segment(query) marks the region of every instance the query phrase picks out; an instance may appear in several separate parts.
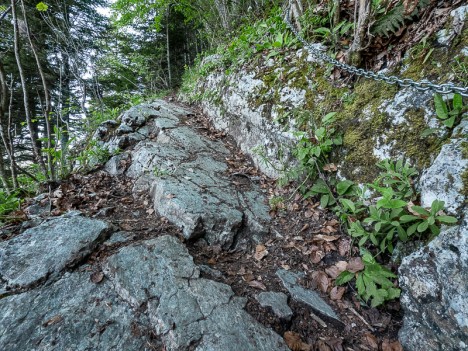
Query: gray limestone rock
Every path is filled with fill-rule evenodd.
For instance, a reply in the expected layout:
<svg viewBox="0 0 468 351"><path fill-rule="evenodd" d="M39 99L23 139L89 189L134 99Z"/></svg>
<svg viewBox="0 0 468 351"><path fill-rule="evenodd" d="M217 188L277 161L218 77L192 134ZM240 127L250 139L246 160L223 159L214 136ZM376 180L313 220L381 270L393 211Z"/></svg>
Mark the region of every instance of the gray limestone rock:
<svg viewBox="0 0 468 351"><path fill-rule="evenodd" d="M446 210L451 214L457 215L467 204L466 197L463 192L464 186L463 175L468 169L468 161L463 154L463 144L468 142L466 131L461 138L452 138L449 143L443 145L440 153L430 167L424 171L420 179L421 199L422 206L429 207L435 199L444 201ZM466 125L468 125L468 121L465 121Z"/></svg>
<svg viewBox="0 0 468 351"><path fill-rule="evenodd" d="M468 350L468 223L466 218L460 226L444 228L439 236L432 241L429 245L404 258L399 269L399 279L402 290L401 303L404 310L404 324L399 334L399 338L405 350L419 350L423 344L425 350L431 351L442 350Z"/></svg>
<svg viewBox="0 0 468 351"><path fill-rule="evenodd" d="M0 242L0 294L13 293L45 280L51 277L55 277L66 268L83 259L101 242L105 240L109 232L109 226L104 222L79 216L63 216L43 223L36 227L27 230L18 236L5 242Z"/></svg>
<svg viewBox="0 0 468 351"><path fill-rule="evenodd" d="M121 124L116 130L116 134L120 136L121 135L132 133L134 130L135 129L126 124Z"/></svg>
<svg viewBox="0 0 468 351"><path fill-rule="evenodd" d="M281 319L287 320L288 321L292 319L293 313L287 302L288 298L284 293L278 292L263 292L256 296L257 300L262 307L271 307L275 315Z"/></svg>
<svg viewBox="0 0 468 351"><path fill-rule="evenodd" d="M281 269L276 272L276 274L281 280L284 286L289 292L292 298L300 302L304 303L310 307L321 316L326 318L332 322L337 324L342 325L342 322L330 306L314 291L306 289L297 283L297 280L301 278L301 275Z"/></svg>
<svg viewBox="0 0 468 351"><path fill-rule="evenodd" d="M33 203L25 209L25 211L28 215L30 217L36 217L45 214L50 213L51 209L51 204L48 198L48 194L40 194L40 195L36 197L33 199Z"/></svg>
<svg viewBox="0 0 468 351"><path fill-rule="evenodd" d="M97 284L90 282L90 273L67 273L64 277L52 284L30 291L0 299L0 349L7 351L25 351L74 350L78 351L101 350L143 350L151 344L158 346L149 336L149 321L146 317L135 314L118 296L113 290L112 286L107 280Z"/></svg>
<svg viewBox="0 0 468 351"><path fill-rule="evenodd" d="M123 248L116 254L109 258L105 268L105 273L112 282L120 296L135 307L146 306L151 321L157 333L161 336L167 350L185 350L192 346L195 351L210 350L237 351L241 345L243 350L288 350L281 337L259 324L243 310L246 300L235 297L229 286L202 278L186 248L175 237L165 236L136 245Z"/></svg>
<svg viewBox="0 0 468 351"><path fill-rule="evenodd" d="M268 232L269 210L264 197L257 184L250 182L241 188L227 174L228 168L225 159L230 154L222 142L209 140L198 133L192 128L181 124L181 120L190 115L190 111L165 103L156 102L150 105L144 105L140 108L136 107L124 115L122 120L126 123L139 125L140 122L133 122L137 115L144 116L146 123L141 125L134 133L112 139L104 145L111 150L115 143L136 134L142 136L134 148L111 158L105 167L108 172L115 175L123 174L135 180L133 191L137 194L151 191L155 210L182 228L186 238L191 239L204 236L210 244L219 244L226 248L253 240L258 242ZM131 163L126 171L121 165L131 159ZM153 132L147 131L140 133L143 128L152 128ZM157 134L156 138L149 139L151 133ZM117 144L121 148L126 145Z"/></svg>

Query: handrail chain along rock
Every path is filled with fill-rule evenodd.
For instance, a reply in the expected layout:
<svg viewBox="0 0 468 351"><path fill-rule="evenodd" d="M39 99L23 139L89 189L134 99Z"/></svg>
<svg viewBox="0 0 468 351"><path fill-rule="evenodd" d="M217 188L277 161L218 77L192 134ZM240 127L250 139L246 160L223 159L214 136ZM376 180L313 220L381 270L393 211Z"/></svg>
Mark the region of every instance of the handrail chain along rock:
<svg viewBox="0 0 468 351"><path fill-rule="evenodd" d="M288 27L296 37L312 55L321 60L334 66L350 73L390 84L397 84L402 87L412 87L419 91L426 91L430 90L440 94L448 94L457 93L464 97L468 97L468 87L463 87L457 86L452 83L436 84L428 80L423 80L418 82L407 78L403 79L395 76L387 76L381 73L377 73L360 68L355 67L339 61L331 57L317 48L313 46L301 36L290 20L290 8L288 8L284 17L284 21Z"/></svg>

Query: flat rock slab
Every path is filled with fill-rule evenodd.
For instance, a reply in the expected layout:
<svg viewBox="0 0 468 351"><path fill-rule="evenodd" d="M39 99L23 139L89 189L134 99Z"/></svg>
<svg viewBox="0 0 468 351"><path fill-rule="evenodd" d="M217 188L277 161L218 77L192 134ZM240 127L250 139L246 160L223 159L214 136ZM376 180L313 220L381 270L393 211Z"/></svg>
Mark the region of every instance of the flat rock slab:
<svg viewBox="0 0 468 351"><path fill-rule="evenodd" d="M154 103L135 107L123 115L121 123L135 132L146 137L124 153L113 157L106 165L106 169L109 173L117 175L123 174L135 180L134 193L151 192L155 210L161 215L169 219L182 229L184 235L188 240L203 237L211 244L228 248L240 245L249 241L259 242L268 233L269 215L269 208L266 204L266 199L259 186L247 177L229 175L226 159L230 154L222 142L211 140L202 136L194 129L183 124L183 120L189 117L192 112L163 101L158 101ZM103 145L111 150L114 145L120 145L119 139L123 136L108 134L111 138ZM124 169L120 166L123 160L131 163ZM106 139L106 134L100 133L100 139Z"/></svg>
<svg viewBox="0 0 468 351"><path fill-rule="evenodd" d="M288 298L284 293L278 292L264 292L259 294L256 298L259 303L263 307L268 307L272 308L274 314L281 319L287 320L288 321L292 319L293 313L287 302Z"/></svg>
<svg viewBox="0 0 468 351"><path fill-rule="evenodd" d="M35 289L31 291L7 297L0 299L0 349L7 351L24 351L33 350L37 351L64 350L117 350L136 351L149 349L149 345L159 346L148 337L149 320L144 316L137 316L128 308L128 304L122 301L114 291L110 283L105 281L97 285L91 282L89 273L67 273L63 278L50 285Z"/></svg>
<svg viewBox="0 0 468 351"><path fill-rule="evenodd" d="M326 318L332 322L342 326L342 322L333 310L316 292L312 290L306 289L296 282L302 277L300 275L292 272L280 269L276 273L282 282L284 286L289 292L292 298L309 306L322 317Z"/></svg>
<svg viewBox="0 0 468 351"><path fill-rule="evenodd" d="M18 236L8 241L0 243L0 295L14 293L22 290L47 279L56 276L66 268L78 262L91 253L99 243L104 241L109 233L109 225L101 221L82 217L77 215L70 217L66 215L43 223L36 227L27 230Z"/></svg>
<svg viewBox="0 0 468 351"><path fill-rule="evenodd" d="M288 350L282 338L253 319L244 309L245 299L235 297L233 292L229 286L200 277L200 272L184 245L174 237L164 236L159 238L123 248L117 253L109 258L104 271L115 287L121 297L136 308L145 308L157 334L161 336L167 350L211 350L236 351L240 349L247 351L270 350Z"/></svg>
<svg viewBox="0 0 468 351"><path fill-rule="evenodd" d="M444 228L438 236L425 247L404 258L399 269L399 280L402 291L401 302L404 312L403 326L399 333L399 338L405 350L419 350L423 344L425 350L468 350L468 219L465 219L459 226Z"/></svg>

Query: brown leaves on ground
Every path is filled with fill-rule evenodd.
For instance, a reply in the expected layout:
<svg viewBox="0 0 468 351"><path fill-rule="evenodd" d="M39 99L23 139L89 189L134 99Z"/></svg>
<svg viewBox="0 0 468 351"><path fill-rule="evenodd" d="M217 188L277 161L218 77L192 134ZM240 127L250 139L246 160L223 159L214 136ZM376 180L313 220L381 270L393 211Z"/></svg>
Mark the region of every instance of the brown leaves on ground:
<svg viewBox="0 0 468 351"><path fill-rule="evenodd" d="M293 351L312 351L312 347L309 345L303 342L300 334L290 331L288 331L284 333L284 339L288 347Z"/></svg>
<svg viewBox="0 0 468 351"><path fill-rule="evenodd" d="M268 255L268 252L265 246L260 244L256 246L256 251L254 255L254 257L257 261L261 261L264 257Z"/></svg>

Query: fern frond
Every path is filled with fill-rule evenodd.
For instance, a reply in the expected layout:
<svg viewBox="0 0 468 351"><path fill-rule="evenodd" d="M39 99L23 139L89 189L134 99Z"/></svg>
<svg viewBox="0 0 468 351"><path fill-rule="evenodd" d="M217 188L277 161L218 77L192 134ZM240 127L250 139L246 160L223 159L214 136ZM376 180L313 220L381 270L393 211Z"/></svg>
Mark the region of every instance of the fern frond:
<svg viewBox="0 0 468 351"><path fill-rule="evenodd" d="M397 32L405 25L405 21L412 21L421 13L424 8L430 4L430 0L419 0L413 11L409 14L406 14L406 10L403 2L401 1L395 6L386 13L381 16L377 18L371 29L371 32L376 35L389 37L391 34L395 34Z"/></svg>

